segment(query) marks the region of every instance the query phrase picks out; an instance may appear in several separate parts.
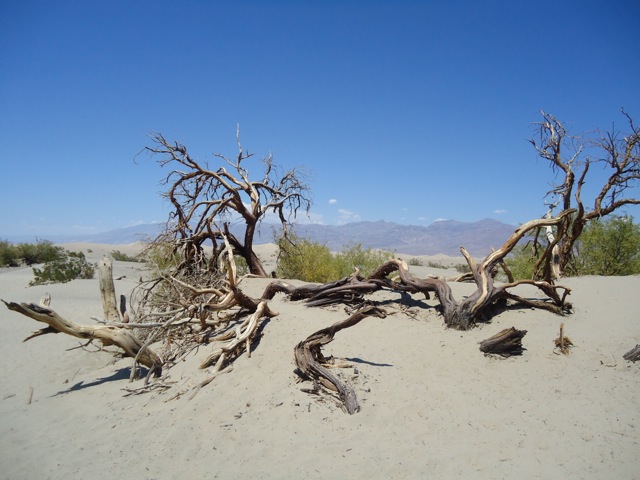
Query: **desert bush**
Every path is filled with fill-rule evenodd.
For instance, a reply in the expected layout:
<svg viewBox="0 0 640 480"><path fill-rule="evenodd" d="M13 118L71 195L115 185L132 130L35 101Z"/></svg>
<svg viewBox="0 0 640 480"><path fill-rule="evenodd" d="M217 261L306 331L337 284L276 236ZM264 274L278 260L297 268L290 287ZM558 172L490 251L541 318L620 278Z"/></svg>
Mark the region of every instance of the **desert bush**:
<svg viewBox="0 0 640 480"><path fill-rule="evenodd" d="M177 268L180 263L180 255L173 250L173 246L167 242L168 243L154 243L150 244L144 254L147 263L151 271L152 276L156 277L164 272L173 271Z"/></svg>
<svg viewBox="0 0 640 480"><path fill-rule="evenodd" d="M111 256L115 261L132 262L143 262L146 260L140 256L141 255L131 256L129 255L119 251L120 250L112 250L111 252Z"/></svg>
<svg viewBox="0 0 640 480"><path fill-rule="evenodd" d="M17 249L14 245L7 241L2 240L4 241L0 241L0 267L14 267L19 265L20 261L20 257L19 253Z"/></svg>
<svg viewBox="0 0 640 480"><path fill-rule="evenodd" d="M380 265L393 258L390 253L378 250L374 250L369 248L363 248L361 244L354 244L341 251L334 255L334 261L337 262L339 274L337 279L350 275L357 267L360 271L360 274L365 277L373 273Z"/></svg>
<svg viewBox="0 0 640 480"><path fill-rule="evenodd" d="M472 272L471 271L471 267L466 263L458 263L460 264L456 264L454 268L455 268L457 272L463 274Z"/></svg>
<svg viewBox="0 0 640 480"><path fill-rule="evenodd" d="M279 252L276 271L278 276L282 278L299 279L310 282L325 283L339 278L339 269L330 250L327 246L299 237L294 234L289 234L287 238L282 238L277 241Z"/></svg>
<svg viewBox="0 0 640 480"><path fill-rule="evenodd" d="M424 264L422 260L418 258L414 257L408 260L408 265L413 266L423 266Z"/></svg>
<svg viewBox="0 0 640 480"><path fill-rule="evenodd" d="M53 261L65 257L65 250L61 247L55 246L51 241L38 239L36 243L28 243L12 244L6 241L0 241L0 266L17 266L21 264L31 265Z"/></svg>
<svg viewBox="0 0 640 480"><path fill-rule="evenodd" d="M288 238L278 240L279 253L277 271L278 277L298 279L310 282L326 283L350 275L356 268L360 269L360 275L367 276L383 263L392 258L390 253L363 248L360 244L353 245L340 252L333 254L326 245L315 242L290 234Z"/></svg>
<svg viewBox="0 0 640 480"><path fill-rule="evenodd" d="M591 275L625 275L640 274L640 225L634 223L632 217L626 216L613 216L602 219L589 221L575 245L575 252L564 273L565 276ZM534 266L538 259L528 242L525 246L515 248L507 260L507 264L512 272L516 280L532 278ZM539 254L543 252L546 245L542 244Z"/></svg>
<svg viewBox="0 0 640 480"><path fill-rule="evenodd" d="M579 239L575 255L571 265L571 273L578 275L631 275L640 273L640 225L634 223L631 216L612 216L606 218L589 222Z"/></svg>
<svg viewBox="0 0 640 480"><path fill-rule="evenodd" d="M95 271L95 267L87 262L83 252L71 252L67 251L64 257L60 258L44 263L42 269L38 268L33 268L35 278L30 282L30 286L54 283L65 283L75 279L89 279L93 278Z"/></svg>
<svg viewBox="0 0 640 480"><path fill-rule="evenodd" d="M527 243L523 245L517 245L509 256L505 260L505 261L515 280L532 279L534 274L534 269L538 258L530 244Z"/></svg>
<svg viewBox="0 0 640 480"><path fill-rule="evenodd" d="M36 264L51 262L63 259L66 255L64 248L54 245L51 241L47 240L38 239L35 244L29 243L22 243L17 246L19 253L25 264L30 266Z"/></svg>
<svg viewBox="0 0 640 480"><path fill-rule="evenodd" d="M444 269L448 267L443 266L441 262L438 262L430 260L427 262L427 266L431 268L435 268Z"/></svg>

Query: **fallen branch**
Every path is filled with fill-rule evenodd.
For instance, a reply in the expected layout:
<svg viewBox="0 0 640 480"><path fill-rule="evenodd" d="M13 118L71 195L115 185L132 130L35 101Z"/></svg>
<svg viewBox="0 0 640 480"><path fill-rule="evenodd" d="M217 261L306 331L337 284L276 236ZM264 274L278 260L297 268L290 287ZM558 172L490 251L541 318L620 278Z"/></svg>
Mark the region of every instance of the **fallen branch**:
<svg viewBox="0 0 640 480"><path fill-rule="evenodd" d="M354 390L339 379L324 366L327 362L321 351L322 346L331 342L338 331L353 326L368 316L376 316L383 319L386 315L385 311L379 307L367 306L345 320L337 322L329 327L318 331L308 337L303 341L297 344L294 350L295 360L301 376L318 382L327 389L337 392L348 413L353 414L360 410Z"/></svg>
<svg viewBox="0 0 640 480"><path fill-rule="evenodd" d="M137 358L138 362L152 370L156 376L160 376L162 369L162 363L159 357L149 348L144 348L139 339L126 329L109 325L81 325L63 318L53 310L33 304L9 302L2 300L9 309L48 325L48 326L32 335L25 340L47 333L64 333L78 338L100 340L104 346L114 345L120 347L128 357Z"/></svg>

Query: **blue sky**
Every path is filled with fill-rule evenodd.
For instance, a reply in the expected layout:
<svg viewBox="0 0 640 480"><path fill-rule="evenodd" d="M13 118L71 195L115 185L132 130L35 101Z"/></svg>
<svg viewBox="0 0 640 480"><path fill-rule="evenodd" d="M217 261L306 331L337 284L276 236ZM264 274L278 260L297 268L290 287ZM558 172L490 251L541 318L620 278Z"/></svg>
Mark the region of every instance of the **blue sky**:
<svg viewBox="0 0 640 480"><path fill-rule="evenodd" d="M422 225L444 218L469 221L492 217L514 225L544 214L543 197L555 176L528 144L541 109L554 114L577 133L596 128L625 127L619 108L623 107L640 122L640 27L640 4L636 1L271 1L0 1L0 172L0 235L94 232L166 219L169 209L159 195L164 172L148 154L137 155L150 141L148 134L155 130L186 145L194 158L211 159L212 152L235 155L235 124L240 124L242 145L255 154L255 171L260 171L259 158L270 152L283 167L303 166L312 173L312 221L334 224L360 220L385 220Z"/></svg>

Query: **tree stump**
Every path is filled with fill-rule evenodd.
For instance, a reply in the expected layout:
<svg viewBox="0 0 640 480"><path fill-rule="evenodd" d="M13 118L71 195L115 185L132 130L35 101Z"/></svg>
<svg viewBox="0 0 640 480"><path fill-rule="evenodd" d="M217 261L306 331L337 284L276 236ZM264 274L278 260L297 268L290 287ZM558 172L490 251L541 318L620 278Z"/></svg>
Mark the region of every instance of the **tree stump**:
<svg viewBox="0 0 640 480"><path fill-rule="evenodd" d="M105 256L97 264L99 276L99 285L102 301L105 320L109 322L119 322L120 319L118 313L115 290L113 278L112 260Z"/></svg>
<svg viewBox="0 0 640 480"><path fill-rule="evenodd" d="M514 355L521 355L525 349L522 346L522 339L527 332L526 330L518 330L512 327L501 331L491 337L480 342L480 350L486 354L496 354L504 357L508 357Z"/></svg>

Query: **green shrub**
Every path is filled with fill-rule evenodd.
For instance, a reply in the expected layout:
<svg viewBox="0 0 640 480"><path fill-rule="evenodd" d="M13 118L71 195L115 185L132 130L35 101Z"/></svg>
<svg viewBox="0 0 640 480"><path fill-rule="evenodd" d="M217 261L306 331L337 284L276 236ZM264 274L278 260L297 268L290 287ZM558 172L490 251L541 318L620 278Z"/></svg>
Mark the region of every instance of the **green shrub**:
<svg viewBox="0 0 640 480"><path fill-rule="evenodd" d="M410 259L409 258L408 265L413 266L423 266L424 264L422 260L414 257Z"/></svg>
<svg viewBox="0 0 640 480"><path fill-rule="evenodd" d="M430 260L427 262L427 266L431 268L432 268L444 269L448 267L443 266L441 262L438 262Z"/></svg>
<svg viewBox="0 0 640 480"><path fill-rule="evenodd" d="M17 248L13 245L7 241L0 241L0 267L14 267L20 265L20 255Z"/></svg>
<svg viewBox="0 0 640 480"><path fill-rule="evenodd" d="M612 216L604 219L594 220L588 223L580 237L577 247L577 252L571 266L577 275L631 275L640 273L640 225L634 223L631 216Z"/></svg>
<svg viewBox="0 0 640 480"><path fill-rule="evenodd" d="M538 258L535 256L532 246L528 245L516 245L509 256L505 260L505 261L515 280L527 280L533 278L534 268Z"/></svg>
<svg viewBox="0 0 640 480"><path fill-rule="evenodd" d="M339 266L339 275L334 280L347 276L354 272L355 267L359 269L361 275L366 277L371 274L381 265L393 257L390 253L368 248L363 248L361 244L355 244L336 254L334 257Z"/></svg>
<svg viewBox="0 0 640 480"><path fill-rule="evenodd" d="M163 273L171 271L173 273L180 263L180 255L176 252L173 251L173 246L168 243L154 243L149 245L148 249L145 251L146 261L151 270L153 277L156 277Z"/></svg>
<svg viewBox="0 0 640 480"><path fill-rule="evenodd" d="M471 271L471 267L466 263L458 263L460 264L456 264L454 268L455 268L457 272L463 274L472 272Z"/></svg>
<svg viewBox="0 0 640 480"><path fill-rule="evenodd" d="M114 250L110 252L112 257L114 261L133 262L144 262L145 260L140 255L132 256L126 254L118 250Z"/></svg>
<svg viewBox="0 0 640 480"><path fill-rule="evenodd" d="M23 243L16 246L25 264L30 266L36 264L51 262L64 259L66 255L64 248L53 245L52 241L38 239L35 244Z"/></svg>
<svg viewBox="0 0 640 480"><path fill-rule="evenodd" d="M334 255L327 246L310 240L301 238L294 234L290 234L288 238L278 240L279 253L277 271L277 275L283 278L298 279L310 282L327 283L352 274L355 268L359 268L361 275L365 276L369 275L382 264L393 257L390 253L363 248L360 244L356 244Z"/></svg>
<svg viewBox="0 0 640 480"><path fill-rule="evenodd" d="M35 278L30 282L30 286L54 283L65 283L74 279L89 279L93 278L95 271L94 266L88 263L83 253L79 252L67 252L63 258L56 259L45 263L42 269L37 268L33 268Z"/></svg>
<svg viewBox="0 0 640 480"><path fill-rule="evenodd" d="M340 275L338 267L331 252L327 246L290 234L287 239L282 239L278 240L279 254L276 271L279 278L299 279L310 282L325 283L340 278Z"/></svg>
<svg viewBox="0 0 640 480"><path fill-rule="evenodd" d="M632 217L622 216L611 216L606 218L589 222L586 226L576 243L574 255L563 274L567 276L588 275L625 275L640 274L640 225L634 223ZM538 259L530 246L517 246L506 261L516 280L532 278L534 266ZM543 254L545 246L544 242L538 254Z"/></svg>

